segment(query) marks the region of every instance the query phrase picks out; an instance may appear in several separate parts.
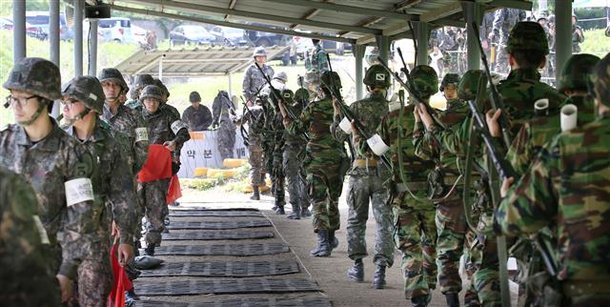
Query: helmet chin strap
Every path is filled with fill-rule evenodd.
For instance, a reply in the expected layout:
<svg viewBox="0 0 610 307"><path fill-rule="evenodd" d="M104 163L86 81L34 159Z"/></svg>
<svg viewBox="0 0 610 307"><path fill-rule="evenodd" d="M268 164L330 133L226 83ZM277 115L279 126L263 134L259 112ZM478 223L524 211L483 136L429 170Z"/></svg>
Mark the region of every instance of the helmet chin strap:
<svg viewBox="0 0 610 307"><path fill-rule="evenodd" d="M30 125L37 120L40 115L42 115L42 114L47 107L47 105L46 103L42 103L39 99L38 105L39 104L37 109L35 113L33 114L29 120L22 121L18 121L18 124L24 126L28 126Z"/></svg>
<svg viewBox="0 0 610 307"><path fill-rule="evenodd" d="M66 121L69 125L73 125L76 122L83 119L91 110L89 108L85 108L85 109L74 117L70 118L69 117L65 117Z"/></svg>

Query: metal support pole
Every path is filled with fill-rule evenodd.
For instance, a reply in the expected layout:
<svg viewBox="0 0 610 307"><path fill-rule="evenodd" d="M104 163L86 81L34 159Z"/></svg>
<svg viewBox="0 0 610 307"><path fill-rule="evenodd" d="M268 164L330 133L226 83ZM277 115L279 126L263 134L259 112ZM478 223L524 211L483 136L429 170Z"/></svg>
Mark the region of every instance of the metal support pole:
<svg viewBox="0 0 610 307"><path fill-rule="evenodd" d="M479 48L471 26L472 22L476 22L480 26L482 21L482 17L483 17L481 5L474 2L463 2L466 22L467 36L467 55L468 69L480 69L480 57L481 57Z"/></svg>
<svg viewBox="0 0 610 307"><path fill-rule="evenodd" d="M416 65L428 65L428 45L429 37L430 33L429 24L424 22L418 21L414 21L413 24L414 38L417 43L417 48L416 53L417 51Z"/></svg>
<svg viewBox="0 0 610 307"><path fill-rule="evenodd" d="M49 3L49 48L50 60L58 66L60 66L60 21L59 17L60 13L60 9L59 0L50 0Z"/></svg>
<svg viewBox="0 0 610 307"><path fill-rule="evenodd" d="M164 54L159 58L158 73L158 78L162 83L163 64L163 60L165 56L165 54Z"/></svg>
<svg viewBox="0 0 610 307"><path fill-rule="evenodd" d="M98 19L89 19L89 42L88 46L89 54L89 75L96 76L97 66L98 37L97 33L98 31Z"/></svg>
<svg viewBox="0 0 610 307"><path fill-rule="evenodd" d="M84 5L83 0L75 0L74 3L74 64L75 76L83 76L83 25Z"/></svg>
<svg viewBox="0 0 610 307"><path fill-rule="evenodd" d="M388 60L389 50L390 41L388 37L386 36L376 36L376 41L378 48L379 53L379 57L385 61L387 64Z"/></svg>
<svg viewBox="0 0 610 307"><path fill-rule="evenodd" d="M228 91L229 97L232 97L232 75L230 72L228 75Z"/></svg>
<svg viewBox="0 0 610 307"><path fill-rule="evenodd" d="M356 95L356 99L359 100L363 98L363 60L366 46L353 44L352 47L353 54L355 58L355 79Z"/></svg>
<svg viewBox="0 0 610 307"><path fill-rule="evenodd" d="M565 63L572 54L572 23L571 19L572 5L572 1L555 0L555 15L556 19L555 26L555 54L556 52L555 60L556 60L555 64L556 80L558 80L562 69Z"/></svg>
<svg viewBox="0 0 610 307"><path fill-rule="evenodd" d="M16 63L23 58L26 57L26 27L25 14L26 8L25 1L21 0L13 0L13 31L14 35L13 42L13 63Z"/></svg>

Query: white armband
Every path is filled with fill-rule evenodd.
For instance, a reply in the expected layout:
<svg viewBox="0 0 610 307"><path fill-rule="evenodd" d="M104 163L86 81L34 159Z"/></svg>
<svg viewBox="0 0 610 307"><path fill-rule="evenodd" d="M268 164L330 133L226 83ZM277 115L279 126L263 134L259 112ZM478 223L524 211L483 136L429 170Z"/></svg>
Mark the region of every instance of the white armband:
<svg viewBox="0 0 610 307"><path fill-rule="evenodd" d="M135 141L136 143L142 141L147 141L149 140L148 133L148 129L145 127L139 127L135 129L136 138Z"/></svg>
<svg viewBox="0 0 610 307"><path fill-rule="evenodd" d="M180 120L175 120L171 125L171 130L172 130L174 134L176 134L182 129L188 129L188 126L184 122Z"/></svg>
<svg viewBox="0 0 610 307"><path fill-rule="evenodd" d="M65 188L67 206L69 207L81 202L90 201L94 201L94 194L92 184L90 178L79 178L71 180L64 182Z"/></svg>
<svg viewBox="0 0 610 307"><path fill-rule="evenodd" d="M376 134L367 140L367 143L374 153L379 156L383 155L389 148L378 134Z"/></svg>

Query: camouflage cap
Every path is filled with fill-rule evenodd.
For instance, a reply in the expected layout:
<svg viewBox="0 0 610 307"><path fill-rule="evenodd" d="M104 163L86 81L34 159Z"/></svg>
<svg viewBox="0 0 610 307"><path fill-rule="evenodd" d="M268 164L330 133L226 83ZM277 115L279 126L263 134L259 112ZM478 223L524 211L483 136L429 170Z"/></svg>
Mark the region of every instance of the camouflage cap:
<svg viewBox="0 0 610 307"><path fill-rule="evenodd" d="M86 107L102 115L105 97L101 84L97 78L92 76L79 76L71 80L65 87L62 92L62 96L73 98L83 102Z"/></svg>
<svg viewBox="0 0 610 307"><path fill-rule="evenodd" d="M104 68L100 73L98 78L100 82L101 83L105 81L113 81L120 85L124 93L129 92L129 88L123 76L119 70L115 68Z"/></svg>
<svg viewBox="0 0 610 307"><path fill-rule="evenodd" d="M320 77L318 73L313 71L309 71L311 72L307 72L304 79L305 84L309 85L310 84L319 84L320 82Z"/></svg>
<svg viewBox="0 0 610 307"><path fill-rule="evenodd" d="M264 47L256 47L253 53L253 57L262 56L266 57L267 55L266 51Z"/></svg>
<svg viewBox="0 0 610 307"><path fill-rule="evenodd" d="M420 95L424 98L430 97L435 94L438 90L438 77L436 71L431 67L427 65L418 65L411 71L410 75L412 82L413 89Z"/></svg>
<svg viewBox="0 0 610 307"><path fill-rule="evenodd" d="M34 94L52 101L61 98L61 77L59 69L55 64L45 59L32 57L27 57L20 60L13 68L3 86L5 88L9 90L16 90L25 91Z"/></svg>
<svg viewBox="0 0 610 307"><path fill-rule="evenodd" d="M369 67L366 72L363 81L364 84L371 87L376 87L389 88L391 83L390 73L380 64L376 64Z"/></svg>
<svg viewBox="0 0 610 307"><path fill-rule="evenodd" d="M441 82L441 84L439 88L439 91L444 91L444 88L449 84L455 84L457 87L457 83L458 85L460 81L460 78L458 74L454 73L447 73L443 78Z"/></svg>
<svg viewBox="0 0 610 307"><path fill-rule="evenodd" d="M165 96L166 99L169 98L170 94L169 90L167 88L162 81L158 79L154 79L154 81L153 85L155 85L160 88Z"/></svg>
<svg viewBox="0 0 610 307"><path fill-rule="evenodd" d="M201 98L200 94L196 91L192 91L189 95L189 101L192 102L201 102Z"/></svg>
<svg viewBox="0 0 610 307"><path fill-rule="evenodd" d="M562 70L559 80L558 91L562 92L566 90L588 90L590 82L590 76L592 73L593 68L601 59L593 54L578 54L572 55L565 64Z"/></svg>
<svg viewBox="0 0 610 307"><path fill-rule="evenodd" d="M308 91L307 90L303 88L299 88L294 94L294 100L301 102L305 101L309 101L310 96Z"/></svg>
<svg viewBox="0 0 610 307"><path fill-rule="evenodd" d="M152 98L157 99L160 103L164 103L165 102L163 98L163 93L162 89L155 85L147 85L142 91L140 95L140 101L143 101L142 102L147 98Z"/></svg>
<svg viewBox="0 0 610 307"><path fill-rule="evenodd" d="M320 77L320 82L322 86L323 87L327 88L331 86L335 88L337 90L342 88L341 81L339 75L334 71L324 71Z"/></svg>
<svg viewBox="0 0 610 307"><path fill-rule="evenodd" d="M150 85L154 84L154 80L152 76L149 74L143 74L141 75L137 75L135 78L133 85L133 87L137 89L141 89L148 85Z"/></svg>
<svg viewBox="0 0 610 307"><path fill-rule="evenodd" d="M273 79L277 79L283 81L283 82L287 82L287 75L284 71L278 73L273 76Z"/></svg>
<svg viewBox="0 0 610 307"><path fill-rule="evenodd" d="M288 89L285 89L281 91L280 94L285 102L290 103L292 103L294 99L294 94L292 90Z"/></svg>
<svg viewBox="0 0 610 307"><path fill-rule="evenodd" d="M481 70L468 70L463 76L458 86L458 97L463 100L472 100L476 98L477 92L480 82L484 82L487 83L487 78L485 73Z"/></svg>
<svg viewBox="0 0 610 307"><path fill-rule="evenodd" d="M591 92L592 96L596 98L599 102L608 107L610 107L610 52L605 57L601 59L599 63L594 67L593 72L591 76L592 87Z"/></svg>
<svg viewBox="0 0 610 307"><path fill-rule="evenodd" d="M545 31L538 22L524 21L516 24L512 29L509 36L506 48L507 52L511 53L517 50L535 50L543 52L545 55L549 53L548 40Z"/></svg>

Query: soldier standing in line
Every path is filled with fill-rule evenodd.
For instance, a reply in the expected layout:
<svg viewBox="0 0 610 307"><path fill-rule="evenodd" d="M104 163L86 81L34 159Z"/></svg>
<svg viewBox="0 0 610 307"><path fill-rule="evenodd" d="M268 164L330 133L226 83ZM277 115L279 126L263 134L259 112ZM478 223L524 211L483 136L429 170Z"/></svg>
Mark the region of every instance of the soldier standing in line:
<svg viewBox="0 0 610 307"><path fill-rule="evenodd" d="M63 129L87 148L89 152L97 162L98 166L92 177L96 202L100 204L101 208L96 214L101 222L101 226L98 230L98 240L92 244L91 253L85 256L78 270L78 278L77 283L79 290L78 300L82 306L105 306L107 297L111 289L112 277L109 254L111 233L117 233L119 238L118 256L120 264L125 265L131 261L134 255L133 234L136 216L136 203L131 170L120 148L129 147L127 137L117 132L113 134L109 125L97 117L103 112L105 97L102 87L96 77L88 76L82 76L72 79L63 91L64 101L63 114L69 125Z"/></svg>
<svg viewBox="0 0 610 307"><path fill-rule="evenodd" d="M341 194L343 179L340 174L342 162L346 159L346 154L343 148L342 141L337 141L332 135L330 130L333 120L332 91L338 91L341 86L341 81L337 73L328 71L319 76L315 71L308 73L305 81L309 91L314 93L320 100L309 103L296 121L284 116L283 123L287 130L294 135L300 135L305 132L310 137L306 147L306 156L303 162L307 175L308 192L313 208L313 229L318 238L317 247L311 251L312 255L318 257L327 257L331 255L331 251L338 243L335 237L335 231L340 228L340 220L338 206L338 200Z"/></svg>
<svg viewBox="0 0 610 307"><path fill-rule="evenodd" d="M219 152L223 160L234 157L234 152L236 133L236 126L230 118L231 116L235 116L235 107L227 92L223 90L219 92L215 99L214 99L212 108L213 118L212 128L217 128L217 139Z"/></svg>
<svg viewBox="0 0 610 307"><path fill-rule="evenodd" d="M150 85L143 89L140 99L144 106L143 112L144 118L148 125L150 144L161 144L171 152L172 158L172 173L175 166L175 158L180 156L180 149L184 143L190 139L186 125L170 109L161 107L165 94L158 86ZM138 190L146 209L145 215L149 223L145 236L146 246L145 253L150 256L154 256L155 247L160 245L161 241L161 232L165 229L164 225L164 221L168 213L166 199L170 178L141 183Z"/></svg>
<svg viewBox="0 0 610 307"><path fill-rule="evenodd" d="M545 305L578 306L606 306L610 301L610 252L610 222L609 218L610 206L607 195L610 191L606 180L610 175L610 168L607 158L610 152L610 53L594 68L593 86L591 91L595 99L599 116L597 120L583 127L561 133L542 149L526 173L511 187L514 177L504 181L501 190L503 198L496 212L494 222L495 229L505 234L513 236L534 234L546 226L551 226L556 237L559 248L556 255L546 255L556 260L557 275L553 276L559 283L559 293L545 301Z"/></svg>
<svg viewBox="0 0 610 307"><path fill-rule="evenodd" d="M309 200L305 186L306 177L302 162L305 157L305 149L307 141L302 135L293 135L286 131L284 135L285 139L285 144L283 156L283 162L284 172L286 176L289 195L292 208L292 213L287 216L288 219L301 219L312 215L309 209ZM294 102L291 106L292 111L296 116L300 115L309 102L309 94L306 89L302 87L296 91L294 98ZM301 85L303 81L300 77Z"/></svg>
<svg viewBox="0 0 610 307"><path fill-rule="evenodd" d="M401 268L403 272L405 298L411 301L412 305L418 307L427 306L432 296L432 290L436 288L437 272L435 260L436 256L435 246L437 235L434 217L435 211L434 205L427 197L427 178L429 171L435 167L432 160L425 160L415 155L415 149L412 140L422 133L421 129L415 130L417 119L413 104L409 104L391 112L384 117L378 129L380 135L385 143L390 147L388 154L392 159L394 167L392 175L392 181L388 182L391 193L391 202L393 214L393 224L395 225L394 240L396 247L402 254ZM429 103L429 99L432 93L436 92L436 86L425 86L419 81L414 88L423 103ZM410 72L413 78L421 78L420 72L430 72L437 76L430 66L419 65Z"/></svg>
<svg viewBox="0 0 610 307"><path fill-rule="evenodd" d="M130 93L130 99L124 104L131 109L135 109L139 111L143 110L142 109L142 105L139 101L139 97L142 90L145 86L154 84L154 78L149 74L144 74L140 75L137 75L132 85L132 89Z"/></svg>
<svg viewBox="0 0 610 307"><path fill-rule="evenodd" d="M59 291L54 271L50 271L48 255L49 240L37 213L38 205L35 192L24 177L10 171L4 167L0 167L0 224L2 228L0 235L0 280L5 282L0 289L0 301L6 306L36 306L49 307L60 306Z"/></svg>
<svg viewBox="0 0 610 307"><path fill-rule="evenodd" d="M314 46L314 50L313 50L310 58L306 59L305 66L308 72L312 71L316 72L321 75L321 74L330 69L330 65L328 61L327 54L322 45L320 39L311 39Z"/></svg>
<svg viewBox="0 0 610 307"><path fill-rule="evenodd" d="M78 267L82 261L91 251L101 225L95 211L93 189L90 179L96 167L96 163L86 149L74 139L66 134L49 115L54 100L61 98L61 79L59 68L50 61L39 58L23 58L13 68L3 86L11 92L6 105L13 108L16 124L6 126L0 132L0 165L13 171L19 171L34 188L39 203L38 214L49 239L52 258L49 265L59 281L62 302L67 302L72 296L72 288ZM63 235L58 237L58 233L62 231Z"/></svg>
<svg viewBox="0 0 610 307"><path fill-rule="evenodd" d="M581 51L580 45L585 39L584 33L582 29L577 23L578 22L578 18L576 15L572 15L572 52L575 53L580 53Z"/></svg>
<svg viewBox="0 0 610 307"><path fill-rule="evenodd" d="M371 204L376 222L376 237L374 261L376 268L372 281L373 289L383 289L385 285L385 269L393 264L392 223L391 211L388 205L389 194L387 188L384 184L391 176L388 166L384 166L379 159L372 151L358 132L354 131L350 140L354 153L353 162L349 172L349 180L347 202L349 206L347 233L348 255L354 262L347 272L348 278L353 281L362 282L364 278L364 271L363 258L368 255L366 245L365 233L369 212L369 203ZM376 64L368 68L363 81L369 93L367 98L352 103L349 107L355 119L363 124L365 128L374 131L379 125L382 119L388 112L387 91L391 84L390 75L383 66ZM338 140L346 139L348 135L338 127L342 119L342 115L337 107L335 107L334 120L331 130Z"/></svg>
<svg viewBox="0 0 610 307"><path fill-rule="evenodd" d="M189 101L191 102L191 106L187 107L184 111L182 115L182 121L186 123L189 127L189 131L201 131L208 130L213 121L212 114L207 106L201 104L201 97L199 93L194 91L189 94Z"/></svg>
<svg viewBox="0 0 610 307"><path fill-rule="evenodd" d="M506 47L507 49L507 43L510 31L517 23L525 19L525 11L518 9L508 8L497 9L494 15L492 30L487 37L491 43L496 45L496 52L495 67L492 67L495 72L504 74L508 72L510 67Z"/></svg>
<svg viewBox="0 0 610 307"><path fill-rule="evenodd" d="M244 75L242 85L244 97L246 98L246 102L249 107L253 106L259 91L266 85L265 79L260 70L255 66L259 66L269 79L273 78L274 74L274 70L269 66L265 64L267 60L267 54L264 47L257 47L253 53L254 63L248 67Z"/></svg>

